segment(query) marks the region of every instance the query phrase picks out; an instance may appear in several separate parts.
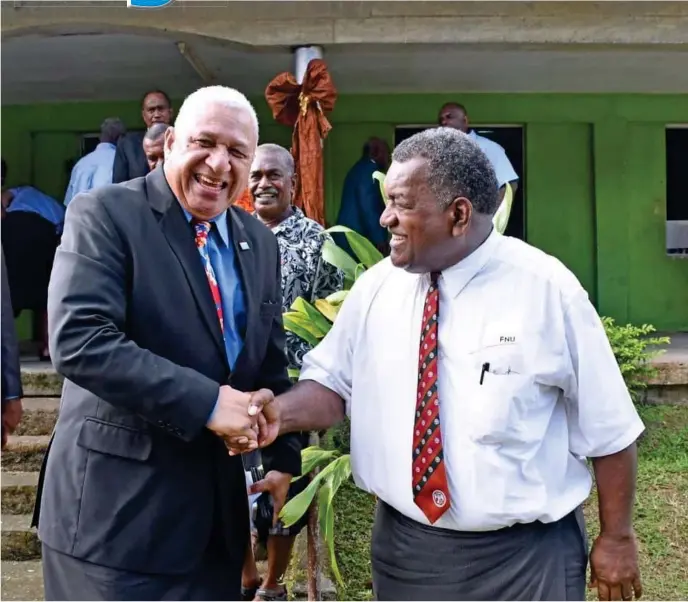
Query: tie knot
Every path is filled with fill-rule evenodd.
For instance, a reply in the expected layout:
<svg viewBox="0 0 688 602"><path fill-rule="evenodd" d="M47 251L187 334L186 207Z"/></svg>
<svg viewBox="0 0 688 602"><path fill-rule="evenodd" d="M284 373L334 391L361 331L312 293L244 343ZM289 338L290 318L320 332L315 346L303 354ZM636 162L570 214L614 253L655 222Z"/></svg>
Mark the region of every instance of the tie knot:
<svg viewBox="0 0 688 602"><path fill-rule="evenodd" d="M192 222L194 227L196 236L196 243L197 247L203 247L207 242L208 235L211 227L211 223L207 221L194 220Z"/></svg>
<svg viewBox="0 0 688 602"><path fill-rule="evenodd" d="M437 286L437 283L440 276L441 272L431 272L430 275L430 281L432 286Z"/></svg>

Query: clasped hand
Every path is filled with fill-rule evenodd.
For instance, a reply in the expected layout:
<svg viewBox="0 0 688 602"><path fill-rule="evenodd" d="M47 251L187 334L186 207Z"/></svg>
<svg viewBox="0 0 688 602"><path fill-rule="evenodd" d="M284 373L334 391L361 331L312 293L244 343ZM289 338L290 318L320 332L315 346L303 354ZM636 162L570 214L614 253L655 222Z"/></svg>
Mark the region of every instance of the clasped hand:
<svg viewBox="0 0 688 602"><path fill-rule="evenodd" d="M216 407L208 423L208 428L223 438L231 456L251 451L270 444L276 437L279 431L279 421L276 407L273 403L274 395L269 389L262 389L255 392L247 393L236 390L229 386L221 386Z"/></svg>

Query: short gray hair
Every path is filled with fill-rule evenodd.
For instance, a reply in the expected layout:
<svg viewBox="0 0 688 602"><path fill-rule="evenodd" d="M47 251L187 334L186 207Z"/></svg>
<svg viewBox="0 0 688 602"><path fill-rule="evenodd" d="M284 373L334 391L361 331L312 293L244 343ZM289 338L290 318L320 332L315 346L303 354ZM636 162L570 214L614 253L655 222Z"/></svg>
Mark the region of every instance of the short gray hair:
<svg viewBox="0 0 688 602"><path fill-rule="evenodd" d="M122 120L118 118L113 117L109 118L106 118L102 123L100 127L100 141L105 142L116 143L119 139L126 134L126 127Z"/></svg>
<svg viewBox="0 0 688 602"><path fill-rule="evenodd" d="M441 208L446 209L457 197L464 197L470 200L476 212L491 215L497 210L499 202L498 184L494 170L488 158L475 142L467 135L453 128L441 127L427 129L405 140L397 146L393 153L393 161L403 163L418 157L427 160L428 184Z"/></svg>
<svg viewBox="0 0 688 602"><path fill-rule="evenodd" d="M246 96L237 90L229 87L216 85L217 86L209 86L200 88L186 97L180 108L174 125L175 131L180 132L186 128L195 115L210 104L218 104L223 105L231 109L240 109L248 112L254 126L255 135L257 141L259 129L258 119L254 108Z"/></svg>
<svg viewBox="0 0 688 602"><path fill-rule="evenodd" d="M144 139L152 142L160 139L171 126L165 123L155 123L148 128L144 135Z"/></svg>
<svg viewBox="0 0 688 602"><path fill-rule="evenodd" d="M266 152L271 153L278 157L283 162L284 166L287 170L289 176L292 176L295 172L295 163L292 154L284 147L280 145L272 143L265 143L258 146L256 154L259 152Z"/></svg>

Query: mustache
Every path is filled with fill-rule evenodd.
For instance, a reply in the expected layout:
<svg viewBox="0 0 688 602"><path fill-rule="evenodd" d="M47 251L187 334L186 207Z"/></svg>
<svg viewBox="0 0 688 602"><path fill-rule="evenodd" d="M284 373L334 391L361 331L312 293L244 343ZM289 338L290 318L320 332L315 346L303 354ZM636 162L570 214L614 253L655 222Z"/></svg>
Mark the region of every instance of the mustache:
<svg viewBox="0 0 688 602"><path fill-rule="evenodd" d="M272 187L264 189L257 191L256 190L255 196L258 196L270 194L277 196L279 192L276 188Z"/></svg>

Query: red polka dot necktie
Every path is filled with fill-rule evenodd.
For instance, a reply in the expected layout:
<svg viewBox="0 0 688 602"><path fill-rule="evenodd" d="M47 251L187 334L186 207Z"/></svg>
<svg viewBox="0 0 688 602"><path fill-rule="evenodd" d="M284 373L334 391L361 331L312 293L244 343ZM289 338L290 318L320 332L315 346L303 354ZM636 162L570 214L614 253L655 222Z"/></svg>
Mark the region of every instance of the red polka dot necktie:
<svg viewBox="0 0 688 602"><path fill-rule="evenodd" d="M440 273L432 273L430 286L427 294L423 311L419 357L417 395L413 444L412 481L414 501L433 525L451 505L443 453L442 436L440 424L439 402L437 382L438 364L438 339L439 293L437 283Z"/></svg>
<svg viewBox="0 0 688 602"><path fill-rule="evenodd" d="M193 224L195 229L195 242L201 256L205 271L208 281L220 324L221 330L224 336L224 326L222 304L220 291L210 259L207 245L209 233L211 228L211 223L207 221L201 221L193 220Z"/></svg>

